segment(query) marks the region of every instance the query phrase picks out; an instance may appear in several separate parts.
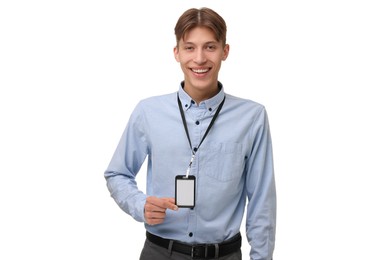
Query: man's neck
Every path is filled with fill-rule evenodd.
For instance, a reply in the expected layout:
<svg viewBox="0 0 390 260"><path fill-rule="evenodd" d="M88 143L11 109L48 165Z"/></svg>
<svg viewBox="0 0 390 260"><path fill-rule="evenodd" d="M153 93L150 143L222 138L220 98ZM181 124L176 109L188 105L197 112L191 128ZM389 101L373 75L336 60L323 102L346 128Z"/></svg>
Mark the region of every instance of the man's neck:
<svg viewBox="0 0 390 260"><path fill-rule="evenodd" d="M200 90L192 88L185 87L185 84L183 88L186 93L198 104L203 101L211 98L218 94L220 90L220 89L217 83L216 86L216 87L210 89Z"/></svg>

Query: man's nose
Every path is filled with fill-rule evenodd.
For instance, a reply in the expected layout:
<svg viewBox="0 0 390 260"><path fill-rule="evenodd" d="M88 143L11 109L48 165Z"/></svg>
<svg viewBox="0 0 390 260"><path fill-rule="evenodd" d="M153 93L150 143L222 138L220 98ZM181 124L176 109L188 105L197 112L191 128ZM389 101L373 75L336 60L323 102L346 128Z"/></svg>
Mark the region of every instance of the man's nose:
<svg viewBox="0 0 390 260"><path fill-rule="evenodd" d="M200 49L195 53L194 61L195 63L200 64L205 63L207 59L206 58L206 54L205 56L204 50Z"/></svg>

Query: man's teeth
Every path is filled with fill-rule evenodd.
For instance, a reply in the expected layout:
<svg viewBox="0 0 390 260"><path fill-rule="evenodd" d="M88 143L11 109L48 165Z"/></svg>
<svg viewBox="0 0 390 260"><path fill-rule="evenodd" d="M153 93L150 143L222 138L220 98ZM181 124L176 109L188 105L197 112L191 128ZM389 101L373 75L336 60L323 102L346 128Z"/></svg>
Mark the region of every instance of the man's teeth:
<svg viewBox="0 0 390 260"><path fill-rule="evenodd" d="M193 72L198 73L204 73L208 71L210 69L192 69Z"/></svg>

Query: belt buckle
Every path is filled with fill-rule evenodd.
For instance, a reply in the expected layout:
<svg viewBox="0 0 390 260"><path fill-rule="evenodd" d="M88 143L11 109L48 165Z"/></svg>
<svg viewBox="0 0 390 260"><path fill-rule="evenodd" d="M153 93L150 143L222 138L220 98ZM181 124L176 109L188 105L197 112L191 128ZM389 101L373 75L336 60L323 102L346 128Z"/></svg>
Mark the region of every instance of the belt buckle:
<svg viewBox="0 0 390 260"><path fill-rule="evenodd" d="M201 257L200 254L198 247L199 249L199 245L194 245L192 246L191 247L191 257L192 259L196 259Z"/></svg>
<svg viewBox="0 0 390 260"><path fill-rule="evenodd" d="M204 244L200 245L195 245L191 247L191 258L194 259L199 259L203 258L206 259L210 259L215 258L215 259L219 257L219 245L217 244ZM210 246L214 246L215 248L214 256L209 256L208 251L208 247ZM201 253L200 248L204 248L204 255L201 255Z"/></svg>

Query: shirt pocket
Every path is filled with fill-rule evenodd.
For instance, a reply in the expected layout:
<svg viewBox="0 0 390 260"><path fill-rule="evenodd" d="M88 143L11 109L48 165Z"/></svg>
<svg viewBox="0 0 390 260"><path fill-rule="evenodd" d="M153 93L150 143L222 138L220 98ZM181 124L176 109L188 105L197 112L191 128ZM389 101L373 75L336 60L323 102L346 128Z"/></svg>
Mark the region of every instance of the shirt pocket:
<svg viewBox="0 0 390 260"><path fill-rule="evenodd" d="M205 156L205 162L204 173L208 176L214 179L225 182L240 178L244 170L245 161L243 153L243 147L241 143L216 143L214 142L209 144L210 149L210 153Z"/></svg>

